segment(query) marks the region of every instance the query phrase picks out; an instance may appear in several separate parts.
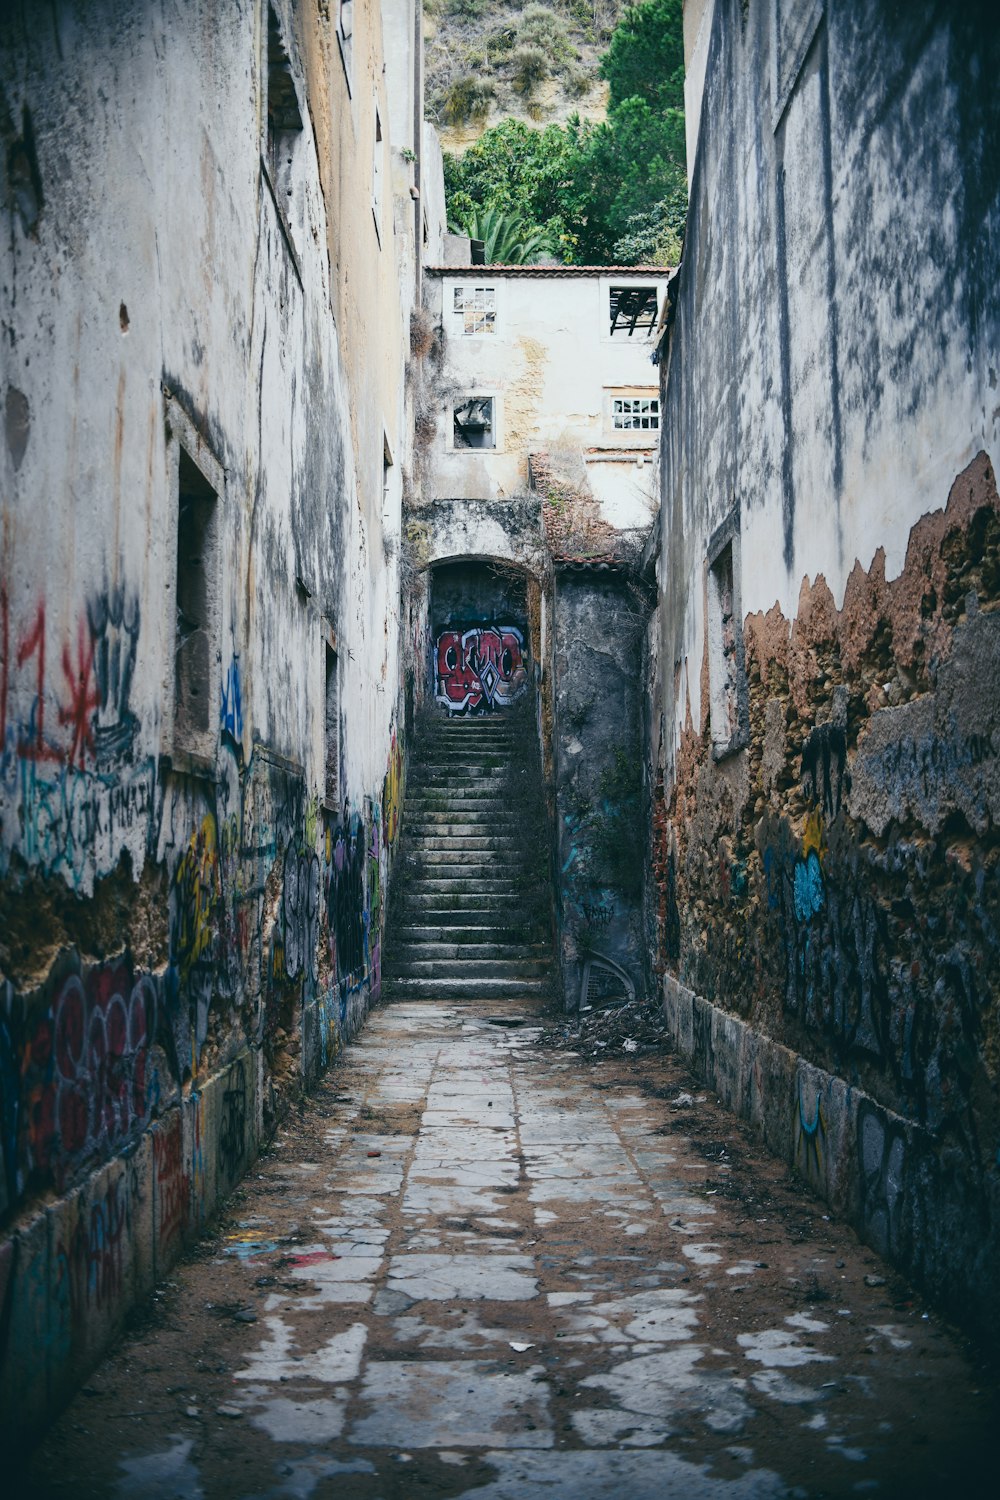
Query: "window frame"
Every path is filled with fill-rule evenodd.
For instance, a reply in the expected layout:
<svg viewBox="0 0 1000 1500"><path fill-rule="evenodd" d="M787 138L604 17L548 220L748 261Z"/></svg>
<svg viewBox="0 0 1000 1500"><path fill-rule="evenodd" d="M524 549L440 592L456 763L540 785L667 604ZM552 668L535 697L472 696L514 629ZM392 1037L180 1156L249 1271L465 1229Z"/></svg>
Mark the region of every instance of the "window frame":
<svg viewBox="0 0 1000 1500"><path fill-rule="evenodd" d="M305 127L302 103L291 64L291 58L281 28L280 18L272 0L262 0L261 75L262 94L260 155L262 175L275 208L281 234L301 287L302 276L291 224L293 193L292 178L295 172L293 157L304 136ZM272 19L284 61L290 86L294 94L298 125L272 129L271 68ZM289 151L289 162L283 168L278 159L279 150Z"/></svg>
<svg viewBox="0 0 1000 1500"><path fill-rule="evenodd" d="M214 773L219 740L219 717L222 689L221 663L224 568L223 530L226 508L226 472L219 460L211 453L192 419L172 395L166 395L164 416L167 445L167 462L171 523L168 534L164 596L166 602L164 639L167 645L163 676L161 748L172 765L192 772ZM211 555L205 567L206 601L210 615L206 625L208 722L203 730L181 727L178 711L178 571L182 452L214 495L211 526Z"/></svg>
<svg viewBox="0 0 1000 1500"><path fill-rule="evenodd" d="M665 290L665 279L649 276L629 277L625 275L601 276L599 283L600 295L600 336L603 343L616 346L642 346L655 340L657 327L662 313ZM656 298L656 314L651 328L636 329L632 334L621 328L612 333L610 327L612 291L636 289L654 290Z"/></svg>
<svg viewBox="0 0 1000 1500"><path fill-rule="evenodd" d="M642 436L646 434L660 434L660 407L659 394L649 395L633 392L612 392L610 397L611 407L611 429L616 433ZM622 411L619 415L632 417L639 420L618 423L616 407L626 403L646 403L647 407L656 410L626 412ZM644 416L647 420L643 423Z"/></svg>
<svg viewBox="0 0 1000 1500"><path fill-rule="evenodd" d="M340 751L341 747L340 722L341 689L340 672L340 657L336 633L330 621L324 618L321 622L321 658L323 693L323 758L322 762L323 778L321 803L325 811L339 817L341 809ZM331 662L335 689L335 704L334 743L331 747L330 734L330 696ZM334 752L335 785L331 786L331 748Z"/></svg>
<svg viewBox="0 0 1000 1500"><path fill-rule="evenodd" d="M373 130L371 204L377 240L381 250L383 239L384 186L385 180L385 139L378 96L373 97Z"/></svg>
<svg viewBox="0 0 1000 1500"><path fill-rule="evenodd" d="M499 288L495 278L492 285L486 285L487 278L476 278L470 281L464 278L449 283L450 299L448 310L451 336L462 341L483 339L496 342L499 331ZM455 305L458 298L468 292L492 296L492 308L483 307L484 318L492 311L492 328L468 328L467 323L470 313L475 314L477 308L459 307Z"/></svg>
<svg viewBox="0 0 1000 1500"><path fill-rule="evenodd" d="M446 451L459 454L490 454L502 452L502 411L499 393L493 389L478 386L472 390L464 392L452 398L448 405L448 412L446 438ZM491 429L494 440L492 444L480 446L458 444L455 440L455 412L475 400L492 402L492 420Z"/></svg>
<svg viewBox="0 0 1000 1500"><path fill-rule="evenodd" d="M349 98L354 96L353 67L354 5L354 0L336 0L337 10L335 28L335 33L348 91Z"/></svg>
<svg viewBox="0 0 1000 1500"><path fill-rule="evenodd" d="M713 760L719 761L746 747L749 742L749 700L742 625L741 550L740 512L737 506L713 534L706 551L705 574L705 627L708 646L709 708L710 733ZM725 613L725 586L722 575L729 559L729 614ZM731 646L726 646L726 620L731 624Z"/></svg>

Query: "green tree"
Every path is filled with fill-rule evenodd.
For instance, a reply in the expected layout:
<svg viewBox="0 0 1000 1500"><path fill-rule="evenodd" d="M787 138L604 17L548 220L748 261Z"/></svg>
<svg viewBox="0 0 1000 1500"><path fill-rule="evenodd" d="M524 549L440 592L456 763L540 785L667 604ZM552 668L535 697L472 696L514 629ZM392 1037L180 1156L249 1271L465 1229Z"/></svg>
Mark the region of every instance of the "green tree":
<svg viewBox="0 0 1000 1500"><path fill-rule="evenodd" d="M449 226L453 232L465 234L484 242L486 263L513 265L537 263L540 256L552 253L550 243L544 231L511 214L506 214L495 208L474 209L462 217L449 220Z"/></svg>
<svg viewBox="0 0 1000 1500"><path fill-rule="evenodd" d="M542 130L510 118L485 133L461 157L445 154L445 181L450 217L464 224L475 210L490 208L513 215L544 232L554 252L571 261L575 241L573 226L580 219L583 204L578 197L576 141L568 131L554 124Z"/></svg>
<svg viewBox="0 0 1000 1500"><path fill-rule="evenodd" d="M610 86L609 118L599 125L572 116L565 126L551 125L541 131L511 118L484 134L461 158L445 156L445 178L450 215L465 225L472 213L492 209L520 220L524 228L535 228L567 264L677 263L686 209L686 173L683 101L683 44L680 0L647 0L625 12L614 32L601 69Z"/></svg>
<svg viewBox="0 0 1000 1500"><path fill-rule="evenodd" d="M682 0L645 0L640 4L629 7L620 18L601 63L601 75L610 85L609 107L612 112L627 99L643 98L654 111L683 110L684 65Z"/></svg>

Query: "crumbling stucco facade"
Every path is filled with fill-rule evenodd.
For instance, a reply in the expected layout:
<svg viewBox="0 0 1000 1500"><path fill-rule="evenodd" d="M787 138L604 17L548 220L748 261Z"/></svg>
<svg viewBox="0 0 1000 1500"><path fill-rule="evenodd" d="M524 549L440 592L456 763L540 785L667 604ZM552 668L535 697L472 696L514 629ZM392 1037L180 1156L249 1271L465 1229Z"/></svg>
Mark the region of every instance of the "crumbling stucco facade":
<svg viewBox="0 0 1000 1500"><path fill-rule="evenodd" d="M648 528L656 506L655 464L659 427L657 376L652 364L656 327L664 297L665 273L647 267L431 266L426 281L426 307L440 330L444 357L439 378L434 459L429 493L442 499L495 499L521 494L532 482L528 456L548 453L595 499L605 523L619 529ZM477 398L487 406L468 413L467 403Z"/></svg>
<svg viewBox="0 0 1000 1500"><path fill-rule="evenodd" d="M653 913L666 1003L678 1044L722 1096L875 1244L971 1326L1000 1328L996 1261L1000 1247L997 788L1000 517L993 465L1000 450L1000 410L996 402L998 231L997 31L973 8L779 1L753 6L692 5L689 68L691 205L674 317L664 336L660 599L652 642Z"/></svg>
<svg viewBox="0 0 1000 1500"><path fill-rule="evenodd" d="M6 164L2 272L4 441L0 445L0 1401L4 1432L33 1430L99 1356L133 1302L151 1288L252 1160L263 1131L343 1045L378 994L385 893L400 820L403 762L398 594L401 499L412 425L404 376L421 253L412 187L420 152L420 121L390 141L381 9L369 0L345 7L259 0L233 8L202 0L164 13L144 4L5 8L0 30L0 120ZM421 88L415 7L386 6L394 70Z"/></svg>

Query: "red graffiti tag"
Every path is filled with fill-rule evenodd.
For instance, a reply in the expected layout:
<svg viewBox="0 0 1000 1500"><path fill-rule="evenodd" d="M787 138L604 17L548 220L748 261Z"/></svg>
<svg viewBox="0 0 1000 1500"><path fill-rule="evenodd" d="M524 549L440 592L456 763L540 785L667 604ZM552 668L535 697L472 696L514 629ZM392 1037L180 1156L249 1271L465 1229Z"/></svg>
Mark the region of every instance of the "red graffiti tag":
<svg viewBox="0 0 1000 1500"><path fill-rule="evenodd" d="M74 666L68 644L63 646L62 665L70 705L59 709L59 723L72 729L72 738L68 754L68 763L71 768L76 763L82 768L85 750L93 754L94 746L91 724L91 715L98 705L100 697L93 679L94 641L85 620L78 623L77 660Z"/></svg>
<svg viewBox="0 0 1000 1500"><path fill-rule="evenodd" d="M441 634L435 644L436 698L452 713L486 711L506 707L520 696L527 683L527 673L524 663L523 637L517 628L508 624L458 631L452 629Z"/></svg>

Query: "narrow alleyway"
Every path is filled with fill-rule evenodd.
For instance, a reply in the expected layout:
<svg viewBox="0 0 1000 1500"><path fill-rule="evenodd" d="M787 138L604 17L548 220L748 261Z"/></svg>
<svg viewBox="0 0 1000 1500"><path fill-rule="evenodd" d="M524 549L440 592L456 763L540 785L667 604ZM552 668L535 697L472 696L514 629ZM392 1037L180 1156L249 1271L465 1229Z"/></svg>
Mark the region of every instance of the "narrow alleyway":
<svg viewBox="0 0 1000 1500"><path fill-rule="evenodd" d="M524 1014L524 1007L405 1002L375 1011L360 1037L234 1196L216 1233L183 1262L118 1349L93 1375L35 1456L22 1493L166 1500L176 1497L465 1497L486 1500L558 1495L583 1500L851 1495L974 1495L994 1492L984 1467L993 1415L987 1379L917 1298L795 1183L659 1047L609 1046L599 1064L582 1058L558 1021Z"/></svg>

